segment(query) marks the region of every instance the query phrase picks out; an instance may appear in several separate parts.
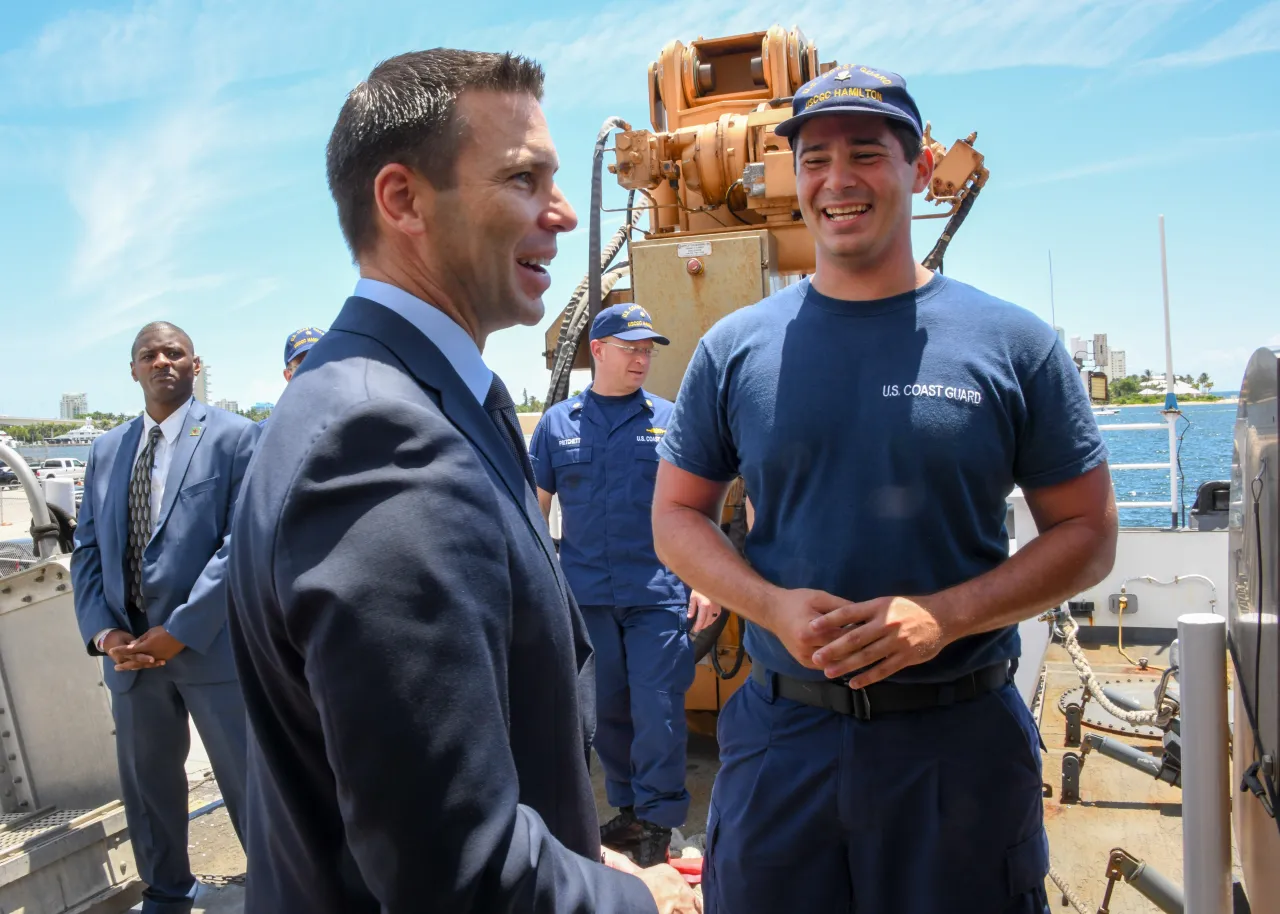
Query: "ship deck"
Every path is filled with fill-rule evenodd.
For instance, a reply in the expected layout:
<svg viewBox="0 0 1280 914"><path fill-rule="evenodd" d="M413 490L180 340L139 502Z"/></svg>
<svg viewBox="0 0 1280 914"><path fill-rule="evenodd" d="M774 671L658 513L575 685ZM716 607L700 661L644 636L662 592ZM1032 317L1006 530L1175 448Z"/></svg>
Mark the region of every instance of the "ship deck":
<svg viewBox="0 0 1280 914"><path fill-rule="evenodd" d="M1080 754L1080 747L1066 745L1067 724L1060 705L1063 695L1080 686L1080 680L1064 648L1058 642L1049 646L1044 663L1043 689L1034 707L1044 743L1045 819L1053 865L1090 912L1096 911L1105 891L1108 860L1113 848L1121 848L1178 884L1182 883L1182 843L1181 790L1095 752L1089 754L1081 771L1078 802L1062 802L1062 758L1069 752ZM716 741L706 733L715 717L698 711L691 722L687 782L693 800L683 840L701 849L710 793L718 766ZM193 869L219 880L244 874L244 859L223 809L194 819L191 830ZM1123 657L1114 645L1084 647L1097 678L1130 694L1150 697L1161 675L1157 669L1140 670ZM203 890L195 912L238 914L242 909L242 888L211 886ZM1154 914L1160 910L1123 882L1114 889L1108 909L1113 914ZM1099 729L1088 724L1089 710L1082 731L1102 733L1159 756L1160 739ZM602 823L614 814L605 799L602 766L593 758L593 782ZM1163 645L1135 643L1126 648L1132 658L1144 656L1157 668L1165 662ZM192 809L217 793L195 764L189 770L202 795L193 794ZM1047 880L1052 909L1063 911L1061 893ZM1238 855L1232 847L1236 876L1240 876Z"/></svg>

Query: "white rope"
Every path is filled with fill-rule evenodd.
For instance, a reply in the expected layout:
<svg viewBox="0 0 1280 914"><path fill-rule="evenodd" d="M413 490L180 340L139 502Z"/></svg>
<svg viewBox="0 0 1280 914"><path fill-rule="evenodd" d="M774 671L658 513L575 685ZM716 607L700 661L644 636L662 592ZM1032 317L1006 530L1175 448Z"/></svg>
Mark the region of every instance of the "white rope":
<svg viewBox="0 0 1280 914"><path fill-rule="evenodd" d="M1060 890L1063 896L1079 914L1094 914L1095 909L1089 908L1074 893L1064 879L1051 864L1049 870L1050 878Z"/></svg>
<svg viewBox="0 0 1280 914"><path fill-rule="evenodd" d="M1096 678L1076 637L1079 627L1078 623L1069 614L1061 617L1060 621L1064 637L1064 645L1086 688L1092 697L1110 714L1133 726L1153 725L1163 729L1175 714L1174 706L1167 700L1162 701L1160 707L1152 710L1131 711L1118 707L1105 696L1103 688Z"/></svg>

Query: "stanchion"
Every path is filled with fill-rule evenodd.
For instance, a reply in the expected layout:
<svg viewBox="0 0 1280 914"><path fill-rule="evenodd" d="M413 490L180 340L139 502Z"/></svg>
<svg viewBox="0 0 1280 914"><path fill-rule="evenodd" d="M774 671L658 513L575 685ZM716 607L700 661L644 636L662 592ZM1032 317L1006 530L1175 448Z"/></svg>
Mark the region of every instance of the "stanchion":
<svg viewBox="0 0 1280 914"><path fill-rule="evenodd" d="M1231 910L1230 803L1226 670L1226 618L1213 613L1186 614L1178 618L1180 668L1178 674L1181 705L1182 775L1182 823L1185 911L1189 914L1228 914Z"/></svg>

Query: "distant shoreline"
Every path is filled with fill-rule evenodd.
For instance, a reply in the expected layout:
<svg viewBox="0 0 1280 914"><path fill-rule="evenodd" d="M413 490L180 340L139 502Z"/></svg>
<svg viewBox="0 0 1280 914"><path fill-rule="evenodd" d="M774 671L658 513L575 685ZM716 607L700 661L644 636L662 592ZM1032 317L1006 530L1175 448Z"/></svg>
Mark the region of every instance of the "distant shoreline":
<svg viewBox="0 0 1280 914"><path fill-rule="evenodd" d="M1179 400L1179 409L1189 406L1204 406L1234 404L1238 403L1238 397L1225 397L1220 399L1211 401L1187 400ZM1163 403L1148 403L1144 404L1100 404L1098 408L1118 409L1131 408L1152 408L1163 409Z"/></svg>

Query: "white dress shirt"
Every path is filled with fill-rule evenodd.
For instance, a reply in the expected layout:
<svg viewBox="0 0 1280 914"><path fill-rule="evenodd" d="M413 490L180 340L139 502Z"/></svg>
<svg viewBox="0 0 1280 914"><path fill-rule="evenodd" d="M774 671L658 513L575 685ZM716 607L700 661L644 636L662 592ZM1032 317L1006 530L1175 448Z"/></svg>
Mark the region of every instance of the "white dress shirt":
<svg viewBox="0 0 1280 914"><path fill-rule="evenodd" d="M479 403L483 405L495 374L486 366L476 342L467 331L442 311L425 301L397 287L374 279L360 278L355 287L353 295L373 301L395 312L410 322L438 348Z"/></svg>
<svg viewBox="0 0 1280 914"><path fill-rule="evenodd" d="M144 427L133 461L134 467L146 445L152 429L158 425L162 433L156 444L151 479L151 534L154 534L159 521L167 476L177 441L182 432L193 398L174 412L162 422L158 423L147 413L143 414Z"/></svg>
<svg viewBox="0 0 1280 914"><path fill-rule="evenodd" d="M146 445L153 427L159 426L162 434L156 443L151 479L151 535L155 532L159 519L167 475L178 438L182 432L193 398L191 398L159 424L147 413L143 413L144 428L130 466L135 466ZM104 637L113 629L104 629L95 638L95 643L100 651ZM131 484L133 474L131 470L128 478ZM126 587L126 600L130 596Z"/></svg>

